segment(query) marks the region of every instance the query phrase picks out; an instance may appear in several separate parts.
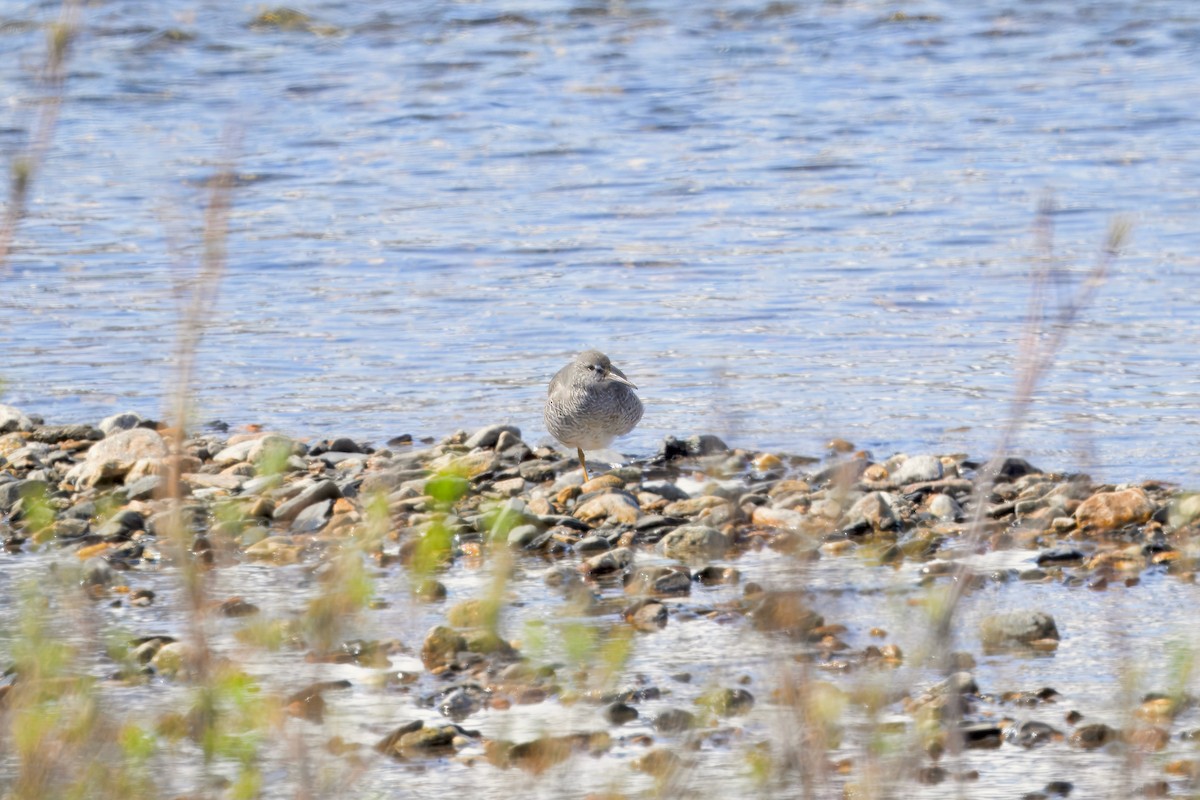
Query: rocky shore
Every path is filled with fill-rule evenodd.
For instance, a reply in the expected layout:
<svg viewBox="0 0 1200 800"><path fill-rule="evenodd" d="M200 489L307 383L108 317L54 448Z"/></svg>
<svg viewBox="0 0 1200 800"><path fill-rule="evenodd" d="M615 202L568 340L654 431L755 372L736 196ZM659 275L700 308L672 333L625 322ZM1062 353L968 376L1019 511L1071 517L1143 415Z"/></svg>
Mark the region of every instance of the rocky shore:
<svg viewBox="0 0 1200 800"><path fill-rule="evenodd" d="M76 652L106 683L159 691L211 681L218 670L246 671L281 712L263 728L302 726L301 736L351 773L422 764L423 775L465 764L478 769L546 775L586 754L631 777L628 788L572 786L573 796L614 797L692 787L724 752L779 786L809 781L847 797L875 797L885 785L1000 782L1033 797L1066 797L1083 778L1070 769L1035 786L988 754L1011 749L1049 766L1074 753L1103 754L1142 796L1194 791L1200 765L1191 743L1200 737L1187 680L1134 694L1118 716L1082 706L1063 686L986 686L977 665L1004 658L1051 664L1064 643L1096 632L1064 629L1045 600L1051 587L1067 604L1098 593L1130 591L1150 575L1182 588L1194 585L1200 551L1195 545L1200 498L1152 481L1122 486L1095 484L1087 476L1049 473L1018 458L984 461L961 455L897 455L880 461L838 440L819 458L738 450L714 436L667 437L658 453L583 481L575 458L527 443L513 426L497 425L424 443L401 437L376 448L348 437L308 443L271 432L209 429L180 436L132 413L89 424L54 425L0 404L0 528L8 566L39 558L79 591L99 633L111 634L115 612L128 635L119 653ZM965 596L1020 597L977 612L942 642L928 624L899 630L847 609L847 588L821 590L837 575L865 576L885 586L919 621L962 581ZM715 654L724 663L671 672L629 665L682 658L659 643L682 627L746 650ZM35 666L9 651L0 696L6 716L28 711ZM143 722L158 738L201 747L204 729L187 705ZM285 614L259 584L236 584L246 567L302 578ZM504 716L525 707L558 708L564 723L526 736L504 735ZM419 640L379 631L389 612L424 621ZM266 676L240 664L236 647L268 648L276 668ZM357 697L387 710L361 725L337 707ZM515 587L536 585L546 592L540 609ZM288 686L288 667L321 680ZM200 592L167 590L197 573ZM580 707L596 711L584 727L566 712ZM167 630L157 626L189 616L194 624ZM886 749L865 746L874 736L895 742ZM168 602L181 606L138 622ZM1047 587L1029 603L1026 587Z"/></svg>

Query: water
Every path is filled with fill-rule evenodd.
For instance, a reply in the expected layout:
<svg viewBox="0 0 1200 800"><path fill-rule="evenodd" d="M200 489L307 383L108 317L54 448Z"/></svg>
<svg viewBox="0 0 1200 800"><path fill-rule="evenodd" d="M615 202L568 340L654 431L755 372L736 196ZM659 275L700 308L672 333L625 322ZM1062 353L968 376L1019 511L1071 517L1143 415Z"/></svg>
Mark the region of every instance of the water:
<svg viewBox="0 0 1200 800"><path fill-rule="evenodd" d="M255 4L111 2L83 8L61 116L0 290L0 399L55 422L90 421L127 408L162 417L176 380L174 325L202 243L204 183L228 155L237 161L228 265L199 350L195 420L259 423L300 435L435 436L492 422L516 422L530 441L547 440L539 411L548 378L579 349L600 347L640 386L647 416L620 447L628 453L652 453L663 434L718 433L735 445L816 454L835 435L876 452L990 452L1005 422L1035 257L1034 208L1047 190L1056 196L1054 262L1075 282L1090 268L1114 216L1130 217L1136 230L1093 305L1083 310L1033 406L1018 445L1033 463L1122 481L1153 477L1200 484L1200 316L1195 309L1200 171L1193 84L1200 58L1200 13L1187 1L780 2L317 2L303 5L324 32L251 27ZM1054 659L984 661L975 675L986 692L1050 684L1099 721L1121 724L1117 685L1130 653L1158 653L1165 641L1190 642L1195 588L1153 576L1137 587L1094 594L1053 585L991 587L972 599L964 629L991 606L1051 606L1065 637ZM703 622L675 622L636 653L633 666L664 686L677 668L723 683L748 670L756 696L768 696L772 644ZM793 577L749 556L737 565L752 579L840 581L860 591L821 596L821 612L851 626L850 643L886 614L907 653L920 622L903 605L913 578L849 572L841 561ZM0 149L7 163L29 135L43 35L20 21L53 19L52 5L0 1ZM969 796L1014 796L1070 773L1084 795L1110 792L1122 759L1058 746L1035 757L1008 746L967 760L987 777ZM563 771L544 781L452 763L428 770L375 764L355 789L441 797L449 785L489 796L566 796L582 784ZM372 688L359 673L326 728L368 745L401 721L434 713ZM221 587L276 611L311 589L297 570L241 567ZM551 703L472 717L467 726L522 736L558 714L580 730L600 729L591 709ZM417 643L437 613L414 614L401 583L364 633ZM696 754L700 786L743 792L747 753L737 746ZM135 629L185 627L170 599L177 576L150 572L138 579L165 597ZM268 660L252 670L286 689L339 672ZM509 632L518 637L526 618L555 614L535 568L515 584L529 599ZM624 769L641 747L620 742L612 759L575 759L570 769L606 773L616 763L635 791L651 783ZM136 702L174 708L179 698L161 685L127 690ZM476 594L485 575L447 575L453 602ZM751 743L771 729L773 706L764 699L747 723ZM5 556L0 579L13 586L22 557ZM1093 627L1094 620L1136 620L1130 631ZM1154 662L1144 685L1162 689L1164 665ZM703 590L694 604L720 601L720 590ZM695 692L682 689L671 704L688 707ZM1059 707L1040 717L1065 730Z"/></svg>
<svg viewBox="0 0 1200 800"><path fill-rule="evenodd" d="M921 4L528 3L316 3L304 7L326 33L251 27L255 8L211 2L180 9L120 1L85 10L60 118L0 299L6 401L56 421L91 421L125 408L160 416L176 377L172 344L179 282L192 274L201 236L204 179L232 152L240 175L219 304L209 315L196 386L198 418L262 423L301 435L435 435L496 421L516 422L530 439L547 438L539 415L544 386L557 367L586 345L604 349L642 386L649 413L623 449L650 453L665 433L716 432L743 446L815 453L834 434L876 451L990 451L1005 417L1036 248L1031 230L1039 196L1054 191L1057 262L1074 276L1090 267L1115 214L1135 220L1135 236L1094 305L1084 311L1031 413L1020 447L1038 462L1124 480L1153 477L1196 483L1199 323L1192 298L1200 170L1188 78L1197 68L1197 16L1188 2ZM41 34L10 23L0 30L6 154L27 137ZM54 8L0 3L3 21L49 20Z"/></svg>

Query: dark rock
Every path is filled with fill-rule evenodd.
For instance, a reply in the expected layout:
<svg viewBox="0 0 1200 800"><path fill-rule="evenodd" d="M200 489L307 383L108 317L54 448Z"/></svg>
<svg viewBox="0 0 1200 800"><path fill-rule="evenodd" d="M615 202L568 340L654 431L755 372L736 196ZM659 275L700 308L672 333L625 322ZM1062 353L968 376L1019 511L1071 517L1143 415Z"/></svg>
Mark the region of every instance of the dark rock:
<svg viewBox="0 0 1200 800"><path fill-rule="evenodd" d="M1120 735L1118 731L1103 723L1095 723L1079 727L1071 735L1068 740L1071 745L1085 749L1096 749L1118 740Z"/></svg>
<svg viewBox="0 0 1200 800"><path fill-rule="evenodd" d="M1048 724L1031 720L1012 724L1004 731L1004 737L1009 743L1026 748L1033 748L1045 745L1062 738L1062 733Z"/></svg>
<svg viewBox="0 0 1200 800"><path fill-rule="evenodd" d="M977 479L985 479L995 481L1011 481L1026 475L1043 473L1042 471L1023 459L1014 457L994 458L977 469Z"/></svg>
<svg viewBox="0 0 1200 800"><path fill-rule="evenodd" d="M1086 556L1078 550L1068 547L1057 547L1040 553L1036 560L1037 566L1056 566L1063 567L1080 565Z"/></svg>
<svg viewBox="0 0 1200 800"><path fill-rule="evenodd" d="M676 502L690 499L690 495L669 481L661 480L663 481L644 482L640 487L642 491L648 492L659 496L670 502Z"/></svg>
<svg viewBox="0 0 1200 800"><path fill-rule="evenodd" d="M718 436L705 434L707 435L694 435L682 440L672 436L666 436L659 450L658 458L664 460L671 460L683 457L700 457L729 451L728 447Z"/></svg>
<svg viewBox="0 0 1200 800"><path fill-rule="evenodd" d="M96 441L105 437L101 430L88 425L78 424L67 425L42 426L35 429L29 437L33 441L54 444L64 441Z"/></svg>
<svg viewBox="0 0 1200 800"><path fill-rule="evenodd" d="M732 567L723 567L709 564L692 575L692 579L706 586L734 584L738 583L741 575L740 571Z"/></svg>
<svg viewBox="0 0 1200 800"><path fill-rule="evenodd" d="M112 415L106 418L99 423L98 427L105 437L111 436L117 433L139 427L145 420L138 414L134 412L125 412Z"/></svg>
<svg viewBox="0 0 1200 800"><path fill-rule="evenodd" d="M408 734L421 730L424 726L422 721L418 720L414 720L394 730L378 742L374 747L378 752L386 754L393 754L397 748L402 737Z"/></svg>
<svg viewBox="0 0 1200 800"><path fill-rule="evenodd" d="M639 715L638 711L634 708L622 702L616 702L606 707L604 711L604 717L610 724L617 725L623 725L637 719Z"/></svg>
<svg viewBox="0 0 1200 800"><path fill-rule="evenodd" d="M960 727L960 733L963 738L964 746L969 749L993 749L1001 746L1003 739L1003 729L998 725L990 723L975 723L973 724L966 724Z"/></svg>
<svg viewBox="0 0 1200 800"><path fill-rule="evenodd" d="M623 612L624 619L640 630L647 631L656 631L666 626L668 619L668 613L666 607L661 602L651 599L642 599L625 608Z"/></svg>

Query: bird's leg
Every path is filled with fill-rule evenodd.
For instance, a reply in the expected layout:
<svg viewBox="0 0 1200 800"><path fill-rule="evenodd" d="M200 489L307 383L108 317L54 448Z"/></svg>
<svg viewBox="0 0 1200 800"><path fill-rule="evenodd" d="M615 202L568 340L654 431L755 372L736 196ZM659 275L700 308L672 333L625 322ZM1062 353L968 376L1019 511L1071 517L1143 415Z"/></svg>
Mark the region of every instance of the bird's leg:
<svg viewBox="0 0 1200 800"><path fill-rule="evenodd" d="M577 451L583 472L584 483L590 481L586 466L586 462L582 448L577 447Z"/></svg>

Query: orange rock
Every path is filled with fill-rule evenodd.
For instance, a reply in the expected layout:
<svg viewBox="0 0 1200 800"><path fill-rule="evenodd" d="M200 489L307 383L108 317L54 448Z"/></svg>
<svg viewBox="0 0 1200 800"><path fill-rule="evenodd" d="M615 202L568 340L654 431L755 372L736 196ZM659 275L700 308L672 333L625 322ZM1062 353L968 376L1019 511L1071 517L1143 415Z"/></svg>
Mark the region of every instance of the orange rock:
<svg viewBox="0 0 1200 800"><path fill-rule="evenodd" d="M1075 518L1080 527L1101 530L1114 529L1125 525L1147 522L1156 509L1142 488L1131 488L1120 491L1098 493L1087 499L1076 509Z"/></svg>

